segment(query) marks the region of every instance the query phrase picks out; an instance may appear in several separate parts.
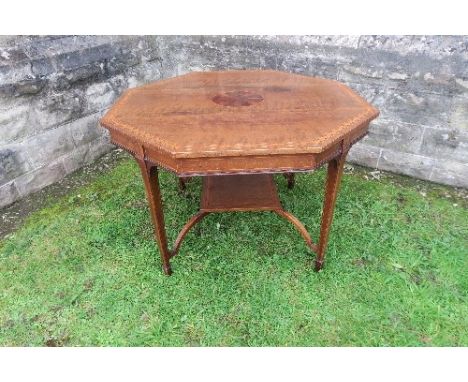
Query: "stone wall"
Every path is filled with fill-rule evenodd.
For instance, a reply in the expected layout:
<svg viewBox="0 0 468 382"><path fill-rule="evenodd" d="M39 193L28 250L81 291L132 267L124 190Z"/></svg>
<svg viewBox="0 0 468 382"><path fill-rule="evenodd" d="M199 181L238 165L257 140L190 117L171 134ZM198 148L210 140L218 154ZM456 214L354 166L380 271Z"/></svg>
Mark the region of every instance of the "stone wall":
<svg viewBox="0 0 468 382"><path fill-rule="evenodd" d="M356 90L382 111L381 115L371 126L369 135L351 150L349 161L446 184L468 187L468 37L434 36L153 36L44 36L22 37L0 37L0 206L6 205L57 180L96 158L111 148L104 130L98 127L98 118L125 88L195 70L269 68L340 80Z"/></svg>
<svg viewBox="0 0 468 382"><path fill-rule="evenodd" d="M19 37L0 37L0 207L5 205L58 180L111 149L106 131L98 126L98 119L124 89L149 81L160 79L160 63L152 38L141 37L95 36L43 36Z"/></svg>

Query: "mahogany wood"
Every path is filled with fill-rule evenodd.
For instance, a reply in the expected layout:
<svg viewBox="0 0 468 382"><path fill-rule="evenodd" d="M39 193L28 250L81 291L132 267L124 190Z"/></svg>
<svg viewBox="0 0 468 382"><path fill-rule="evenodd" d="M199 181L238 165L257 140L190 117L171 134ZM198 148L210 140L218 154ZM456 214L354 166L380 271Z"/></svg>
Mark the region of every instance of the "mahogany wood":
<svg viewBox="0 0 468 382"><path fill-rule="evenodd" d="M315 270L318 271L322 269L325 254L325 250L327 243L337 196L341 178L342 176L347 150L339 156L331 160L328 164L326 186L325 191L321 225L319 242L317 256L315 262Z"/></svg>
<svg viewBox="0 0 468 382"><path fill-rule="evenodd" d="M345 85L336 81L269 70L246 70L242 71L196 72L156 82L126 91L101 120L101 124L110 130L112 141L138 156L182 175L200 175L221 173L255 172L287 172L313 170L323 160L328 161L325 151L331 154L339 150L342 138L359 139L366 132L369 121L377 116L378 111ZM219 99L232 99L232 102L215 102Z"/></svg>
<svg viewBox="0 0 468 382"><path fill-rule="evenodd" d="M168 249L162 203L160 191L157 167L152 165L147 162L138 160L139 167L140 167L145 187L147 197L149 204L151 216L153 222L155 235L160 251L161 259L164 272L169 276L172 272L169 261L170 257L170 253Z"/></svg>
<svg viewBox="0 0 468 382"><path fill-rule="evenodd" d="M256 174L254 175L211 176L207 176L203 178L203 188L201 200L201 211L211 212L232 211L250 211L271 210L282 209L272 174Z"/></svg>
<svg viewBox="0 0 468 382"><path fill-rule="evenodd" d="M270 210L290 221L298 230L311 250L317 253L315 270L322 267L345 157L351 145L367 133L369 122L380 113L348 87L336 81L269 70L247 70L241 71L196 72L155 82L126 91L101 120L101 124L109 130L112 142L130 152L138 162L141 169L165 273L171 274L169 259L177 253L184 237L195 224L210 212L234 211ZM308 232L298 219L282 208L271 176L266 174L283 173L288 181L288 188L294 187L294 172L311 171L329 162L319 242L317 246L313 243ZM168 249L161 198L156 167L162 167L174 172L179 178L179 188L185 189L187 180L193 176L204 176L200 211L189 220L178 235L172 251Z"/></svg>

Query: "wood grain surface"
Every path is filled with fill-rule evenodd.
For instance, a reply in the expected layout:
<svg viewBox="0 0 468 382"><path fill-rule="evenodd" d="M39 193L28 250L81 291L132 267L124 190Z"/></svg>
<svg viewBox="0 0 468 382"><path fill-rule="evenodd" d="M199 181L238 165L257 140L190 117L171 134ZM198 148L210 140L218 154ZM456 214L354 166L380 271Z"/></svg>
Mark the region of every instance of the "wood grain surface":
<svg viewBox="0 0 468 382"><path fill-rule="evenodd" d="M244 71L196 72L155 82L141 87L127 90L101 120L103 126L123 136L133 140L146 148L162 152L173 158L197 158L234 156L320 153L345 137L365 128L370 121L378 115L378 111L345 85L336 81L269 70L246 70Z"/></svg>

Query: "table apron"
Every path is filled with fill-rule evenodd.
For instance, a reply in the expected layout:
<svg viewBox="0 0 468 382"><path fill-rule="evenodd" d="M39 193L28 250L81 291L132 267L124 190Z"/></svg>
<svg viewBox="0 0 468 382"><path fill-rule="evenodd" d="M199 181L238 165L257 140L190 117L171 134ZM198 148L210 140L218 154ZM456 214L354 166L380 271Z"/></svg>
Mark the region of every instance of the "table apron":
<svg viewBox="0 0 468 382"><path fill-rule="evenodd" d="M177 158L170 155L164 150L152 147L148 147L118 132L111 130L111 142L131 153L136 159L143 160L170 171L181 177L194 176L221 175L240 174L273 173L308 172L315 170L347 150L353 144L366 135L368 126L366 125L357 130L353 135L344 140L338 142L319 153L278 154L256 155L222 156L187 158Z"/></svg>

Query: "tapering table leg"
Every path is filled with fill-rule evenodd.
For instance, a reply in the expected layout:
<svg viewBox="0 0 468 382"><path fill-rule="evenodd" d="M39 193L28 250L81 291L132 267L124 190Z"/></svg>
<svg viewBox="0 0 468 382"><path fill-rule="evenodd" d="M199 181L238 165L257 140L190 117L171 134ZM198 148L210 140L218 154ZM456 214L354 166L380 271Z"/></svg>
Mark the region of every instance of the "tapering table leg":
<svg viewBox="0 0 468 382"><path fill-rule="evenodd" d="M318 271L322 268L330 229L333 217L335 204L343 171L347 151L335 158L328 163L327 176L324 199L324 204L323 208L319 241L317 254L315 262L315 270Z"/></svg>
<svg viewBox="0 0 468 382"><path fill-rule="evenodd" d="M142 160L137 160L142 173L146 194L150 208L150 211L154 227L154 232L160 251L163 269L165 274L169 275L172 273L169 258L170 260L170 252L168 248L165 227L163 209L159 184L157 167L150 164Z"/></svg>

